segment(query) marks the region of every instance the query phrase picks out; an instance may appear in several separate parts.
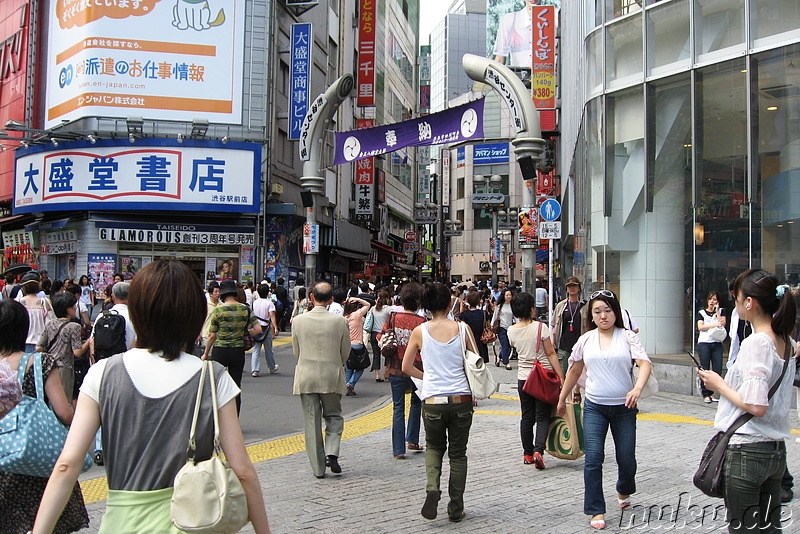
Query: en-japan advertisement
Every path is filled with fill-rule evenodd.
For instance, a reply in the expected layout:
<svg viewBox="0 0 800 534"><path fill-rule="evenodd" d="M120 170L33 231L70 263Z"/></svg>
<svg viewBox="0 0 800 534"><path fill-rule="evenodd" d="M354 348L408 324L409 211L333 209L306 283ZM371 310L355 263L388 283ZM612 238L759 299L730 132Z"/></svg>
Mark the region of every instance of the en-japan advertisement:
<svg viewBox="0 0 800 534"><path fill-rule="evenodd" d="M241 122L242 68L243 64L245 0L132 0L122 1L53 0L48 5L49 29L48 33L46 126L50 128L64 121L89 116L123 117L136 116L189 121L198 117L214 122Z"/></svg>

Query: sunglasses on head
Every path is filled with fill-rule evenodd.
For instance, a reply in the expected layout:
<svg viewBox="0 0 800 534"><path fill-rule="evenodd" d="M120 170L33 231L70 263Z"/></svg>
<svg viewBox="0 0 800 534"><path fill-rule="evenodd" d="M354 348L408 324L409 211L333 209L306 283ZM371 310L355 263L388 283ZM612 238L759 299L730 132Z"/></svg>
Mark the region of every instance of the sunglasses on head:
<svg viewBox="0 0 800 534"><path fill-rule="evenodd" d="M602 289L604 290L600 290L596 291L590 295L590 300L602 295L603 296L611 298L615 298L614 294L610 290Z"/></svg>

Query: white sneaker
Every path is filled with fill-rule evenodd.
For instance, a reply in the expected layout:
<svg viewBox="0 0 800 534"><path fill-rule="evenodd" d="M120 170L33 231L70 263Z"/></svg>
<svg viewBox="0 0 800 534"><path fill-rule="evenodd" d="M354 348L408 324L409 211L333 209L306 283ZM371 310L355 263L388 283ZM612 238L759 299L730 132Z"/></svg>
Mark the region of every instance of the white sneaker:
<svg viewBox="0 0 800 534"><path fill-rule="evenodd" d="M277 372L279 367L277 364L276 364L274 368L270 369L270 374L273 374Z"/></svg>
<svg viewBox="0 0 800 534"><path fill-rule="evenodd" d="M252 373L252 377L259 377L260 375L259 371L253 371Z"/></svg>

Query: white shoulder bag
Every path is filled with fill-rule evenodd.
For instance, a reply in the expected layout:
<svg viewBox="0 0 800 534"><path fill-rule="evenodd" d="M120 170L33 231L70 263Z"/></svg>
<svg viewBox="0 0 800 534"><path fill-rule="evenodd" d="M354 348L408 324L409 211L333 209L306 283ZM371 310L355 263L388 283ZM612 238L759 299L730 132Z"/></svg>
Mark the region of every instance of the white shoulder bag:
<svg viewBox="0 0 800 534"><path fill-rule="evenodd" d="M472 351L467 348L466 339L465 323L459 322L459 326L460 336L464 358L464 365L465 373L467 377L472 396L478 399L488 398L496 392L498 387L489 368L480 355Z"/></svg>
<svg viewBox="0 0 800 534"><path fill-rule="evenodd" d="M236 474L220 456L218 402L212 361L203 361L202 368L190 434L186 463L177 474L174 480L174 491L171 501L171 514L172 522L179 530L192 533L223 534L236 533L249 522L245 492ZM195 434L200 409L206 373L210 374L214 428L214 455L206 461L196 462L194 458L196 450Z"/></svg>

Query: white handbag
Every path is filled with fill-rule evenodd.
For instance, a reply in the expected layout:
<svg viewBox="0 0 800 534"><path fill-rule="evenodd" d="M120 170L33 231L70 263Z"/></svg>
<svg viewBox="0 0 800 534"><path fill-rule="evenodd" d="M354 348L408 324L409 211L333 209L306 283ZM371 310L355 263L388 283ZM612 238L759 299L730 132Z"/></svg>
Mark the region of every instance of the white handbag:
<svg viewBox="0 0 800 534"><path fill-rule="evenodd" d="M640 395L640 399L647 398L659 392L659 386L654 373L654 369L651 362L651 370L647 381L644 386ZM632 380L634 385L638 381L639 371L639 365L634 364L632 368Z"/></svg>
<svg viewBox="0 0 800 534"><path fill-rule="evenodd" d="M213 362L204 360L203 364L190 434L186 463L177 474L174 480L174 490L171 502L171 514L172 522L179 530L192 533L223 534L236 533L249 522L245 492L236 474L220 456L218 407ZM210 375L214 426L214 455L209 459L197 463L194 458L196 447L195 434L201 403L206 373Z"/></svg>
<svg viewBox="0 0 800 534"><path fill-rule="evenodd" d="M465 373L467 377L472 396L478 399L488 398L496 392L498 387L489 368L480 355L468 349L465 340L466 335L465 328L465 323L459 322L460 337L464 356L464 365Z"/></svg>

